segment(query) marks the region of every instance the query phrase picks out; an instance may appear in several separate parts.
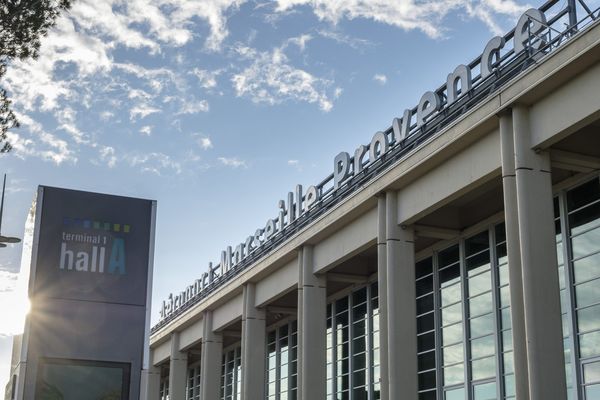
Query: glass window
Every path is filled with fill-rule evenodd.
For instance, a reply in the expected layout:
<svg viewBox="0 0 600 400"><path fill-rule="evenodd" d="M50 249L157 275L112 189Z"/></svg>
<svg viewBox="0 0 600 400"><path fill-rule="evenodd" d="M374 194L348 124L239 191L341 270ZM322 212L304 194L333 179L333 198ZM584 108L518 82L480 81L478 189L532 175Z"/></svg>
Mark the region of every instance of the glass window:
<svg viewBox="0 0 600 400"><path fill-rule="evenodd" d="M327 306L327 399L367 400L379 399L380 390L379 353L379 318L377 285L373 284L369 286L361 288ZM428 305L427 295L432 291L432 281L426 281L431 277L423 273L419 281L423 300L421 306L425 313L419 316L419 325L422 331L432 331L434 322L432 314L428 314L428 308L434 305ZM434 346L434 342L429 343L428 335L423 335L418 339L422 347ZM423 385L427 385L427 376L418 378ZM428 270L425 265L422 270ZM427 362L424 358L422 362Z"/></svg>
<svg viewBox="0 0 600 400"><path fill-rule="evenodd" d="M222 365L221 390L221 396L222 400L241 400L241 347L238 346L228 351L224 352Z"/></svg>
<svg viewBox="0 0 600 400"><path fill-rule="evenodd" d="M188 379L186 391L187 396L187 400L200 400L200 386L201 382L200 369L200 365L188 368Z"/></svg>
<svg viewBox="0 0 600 400"><path fill-rule="evenodd" d="M467 394L472 400L501 398L506 399L514 397L514 373L512 351L512 336L510 316L510 296L505 227L502 223L436 253L422 262L423 266L416 265L417 308L417 319L419 362L419 399L467 399ZM436 336L441 347L435 348ZM442 374L437 378L436 371ZM467 376L471 381L465 382Z"/></svg>
<svg viewBox="0 0 600 400"><path fill-rule="evenodd" d="M482 384L474 386L474 394L473 396L474 400L493 400L497 399L497 395L496 384L494 381L489 383Z"/></svg>

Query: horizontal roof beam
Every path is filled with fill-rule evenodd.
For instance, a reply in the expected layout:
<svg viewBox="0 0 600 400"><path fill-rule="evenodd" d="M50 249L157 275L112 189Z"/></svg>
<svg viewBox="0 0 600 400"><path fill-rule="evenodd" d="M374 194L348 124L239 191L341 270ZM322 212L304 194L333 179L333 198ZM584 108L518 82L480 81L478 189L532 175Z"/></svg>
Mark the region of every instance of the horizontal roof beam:
<svg viewBox="0 0 600 400"><path fill-rule="evenodd" d="M354 274L338 273L327 273L327 278L329 281L346 283L357 284L362 284L367 283L369 279L368 276L358 275Z"/></svg>
<svg viewBox="0 0 600 400"><path fill-rule="evenodd" d="M460 230L444 228L422 225L414 225L414 229L417 236L424 237L446 240L452 239L460 235Z"/></svg>
<svg viewBox="0 0 600 400"><path fill-rule="evenodd" d="M551 149L550 154L552 166L561 169L572 171L587 173L592 172L596 170L600 170L600 158L567 151Z"/></svg>

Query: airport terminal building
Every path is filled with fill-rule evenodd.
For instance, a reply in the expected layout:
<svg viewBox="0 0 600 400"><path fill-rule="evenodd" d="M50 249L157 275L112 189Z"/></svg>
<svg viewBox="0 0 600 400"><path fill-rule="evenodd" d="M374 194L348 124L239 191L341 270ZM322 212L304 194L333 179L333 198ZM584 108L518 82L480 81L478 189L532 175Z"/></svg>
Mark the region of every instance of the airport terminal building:
<svg viewBox="0 0 600 400"><path fill-rule="evenodd" d="M154 400L321 400L385 400L600 399L600 21L600 11L592 11L583 1L552 1L524 13L513 30L506 35L492 38L476 59L451 71L441 87L425 92L415 107L400 111L387 130L367 135L365 145L343 151L334 158L332 174L312 187L295 187L274 212L275 217L240 242L228 247L197 280L161 302L161 319L151 332L147 398Z"/></svg>

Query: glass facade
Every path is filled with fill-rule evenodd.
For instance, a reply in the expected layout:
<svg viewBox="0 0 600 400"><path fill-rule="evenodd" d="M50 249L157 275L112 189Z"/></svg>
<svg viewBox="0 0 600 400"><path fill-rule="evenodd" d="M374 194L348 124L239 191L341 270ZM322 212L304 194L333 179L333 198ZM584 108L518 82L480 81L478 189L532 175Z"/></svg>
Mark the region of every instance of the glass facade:
<svg viewBox="0 0 600 400"><path fill-rule="evenodd" d="M380 399L379 343L379 312L377 284L375 283L354 291L350 294L327 305L327 399L346 400L371 400Z"/></svg>
<svg viewBox="0 0 600 400"><path fill-rule="evenodd" d="M490 224L446 245L438 245L415 264L417 321L418 386L420 400L470 400L515 399L515 382L508 266L505 225L501 222ZM554 199L556 240L568 400L600 400L600 179L596 177L580 185L558 192ZM327 304L326 339L326 380L328 400L374 400L380 398L378 285L371 283L336 296ZM267 329L267 339L265 396L267 400L296 400L298 387L298 334L297 321L287 321ZM241 398L241 347L230 347L223 353L221 391L221 400L236 400ZM187 400L200 399L200 367L196 364L188 368ZM163 379L160 388L160 400L168 400L168 379Z"/></svg>
<svg viewBox="0 0 600 400"><path fill-rule="evenodd" d="M600 181L596 178L572 189L560 192L555 200L555 212L557 219L557 247L561 288L561 302L563 314L563 331L567 379L569 390L569 398L591 400L600 398Z"/></svg>
<svg viewBox="0 0 600 400"><path fill-rule="evenodd" d="M242 376L241 367L241 347L238 346L230 350L224 352L222 360L221 389L221 400L241 400L241 374Z"/></svg>
<svg viewBox="0 0 600 400"><path fill-rule="evenodd" d="M508 281L504 226L497 225L433 253L433 255L416 263L417 326L419 398L423 400L443 399L448 400L466 399L485 400L514 398L512 355L512 345L510 339L510 310L508 300Z"/></svg>
<svg viewBox="0 0 600 400"><path fill-rule="evenodd" d="M267 334L267 377L266 396L268 400L297 400L297 380L298 376L297 359L297 345L298 341L297 330L297 322L293 321L272 330Z"/></svg>
<svg viewBox="0 0 600 400"><path fill-rule="evenodd" d="M162 400L168 400L170 399L169 392L169 380L168 378L164 378L160 380L159 399Z"/></svg>
<svg viewBox="0 0 600 400"><path fill-rule="evenodd" d="M186 391L186 400L200 400L200 390L201 380L200 369L200 365L197 365L188 367L188 377Z"/></svg>

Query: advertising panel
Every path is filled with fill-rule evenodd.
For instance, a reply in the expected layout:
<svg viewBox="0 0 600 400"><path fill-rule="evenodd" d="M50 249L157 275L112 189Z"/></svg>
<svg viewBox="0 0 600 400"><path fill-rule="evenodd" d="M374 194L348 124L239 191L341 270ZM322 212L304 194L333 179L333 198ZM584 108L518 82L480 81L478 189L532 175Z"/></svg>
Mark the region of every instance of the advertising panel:
<svg viewBox="0 0 600 400"><path fill-rule="evenodd" d="M29 295L31 306L23 337L25 360L20 376L22 390L17 399L125 400L139 398L142 376L147 368L150 300L156 201L48 187L40 187L34 204L35 220L32 245L29 249L31 262L29 285Z"/></svg>

